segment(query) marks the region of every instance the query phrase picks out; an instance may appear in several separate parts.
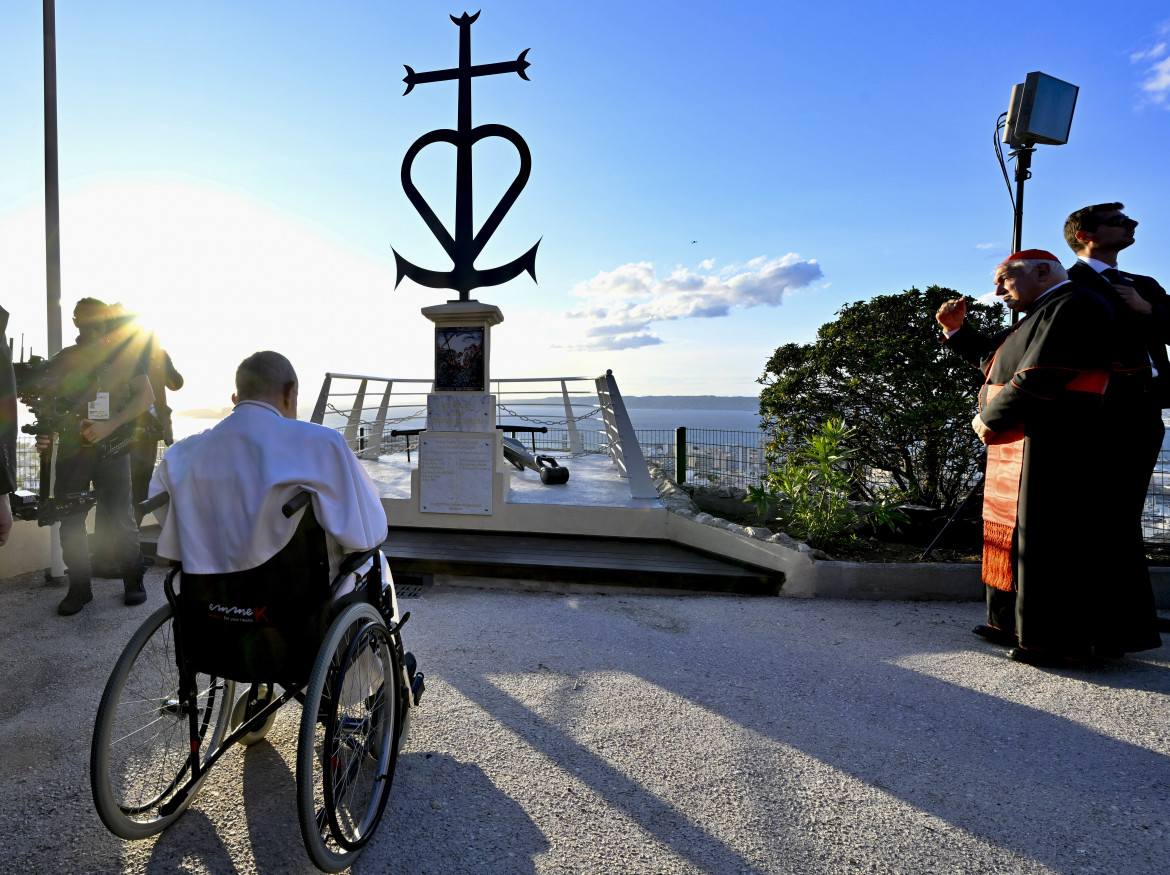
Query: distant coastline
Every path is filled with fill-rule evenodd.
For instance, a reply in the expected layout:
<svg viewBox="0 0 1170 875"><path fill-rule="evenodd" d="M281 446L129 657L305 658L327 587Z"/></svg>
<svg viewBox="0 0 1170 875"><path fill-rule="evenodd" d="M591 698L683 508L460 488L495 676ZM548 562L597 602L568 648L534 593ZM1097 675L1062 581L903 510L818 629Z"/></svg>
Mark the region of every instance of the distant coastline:
<svg viewBox="0 0 1170 875"><path fill-rule="evenodd" d="M685 410L732 410L757 412L759 407L759 396L676 395L635 396L623 394L622 398L627 408ZM563 401L560 396L549 396L545 398L535 398L525 403L555 405L559 404Z"/></svg>
<svg viewBox="0 0 1170 875"><path fill-rule="evenodd" d="M201 419L222 420L232 413L233 407L219 407L217 408L197 408L173 411L171 416L193 419Z"/></svg>
<svg viewBox="0 0 1170 875"><path fill-rule="evenodd" d="M628 396L622 395L627 407L637 407L643 409L734 410L759 411L759 396L674 395L652 396Z"/></svg>

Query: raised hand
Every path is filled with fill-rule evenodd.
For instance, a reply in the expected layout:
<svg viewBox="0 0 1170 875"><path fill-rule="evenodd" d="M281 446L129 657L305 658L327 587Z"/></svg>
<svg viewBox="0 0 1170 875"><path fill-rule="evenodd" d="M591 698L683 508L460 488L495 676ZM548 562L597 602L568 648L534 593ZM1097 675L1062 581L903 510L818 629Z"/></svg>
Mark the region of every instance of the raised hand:
<svg viewBox="0 0 1170 875"><path fill-rule="evenodd" d="M945 331L953 331L961 327L965 319L966 309L966 300L964 296L944 302L936 313L936 320Z"/></svg>

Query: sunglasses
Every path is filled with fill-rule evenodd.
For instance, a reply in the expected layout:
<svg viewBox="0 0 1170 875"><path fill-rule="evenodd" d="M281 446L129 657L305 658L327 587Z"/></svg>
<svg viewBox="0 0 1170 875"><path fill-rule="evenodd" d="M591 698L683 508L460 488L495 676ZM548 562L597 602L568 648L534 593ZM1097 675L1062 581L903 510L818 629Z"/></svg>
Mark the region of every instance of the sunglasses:
<svg viewBox="0 0 1170 875"><path fill-rule="evenodd" d="M1099 220L1099 226L1115 227L1136 226L1138 222L1125 215L1121 215Z"/></svg>

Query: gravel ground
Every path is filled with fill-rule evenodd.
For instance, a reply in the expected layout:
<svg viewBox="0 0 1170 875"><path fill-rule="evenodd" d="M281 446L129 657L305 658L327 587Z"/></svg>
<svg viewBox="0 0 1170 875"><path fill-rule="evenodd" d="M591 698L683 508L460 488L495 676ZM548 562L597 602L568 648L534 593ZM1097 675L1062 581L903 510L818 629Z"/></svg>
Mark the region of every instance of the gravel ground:
<svg viewBox="0 0 1170 875"><path fill-rule="evenodd" d="M1022 666L968 631L983 618L980 604L818 601L689 596L579 595L433 588L401 604L413 614L404 634L429 683L400 762L387 818L353 871L375 873L1127 873L1165 873L1170 867L1170 652L1165 648L1091 669L1051 671ZM267 741L226 754L190 810L161 837L131 844L107 834L92 807L87 771L91 726L104 681L130 633L161 600L161 572L149 576L147 606L124 608L118 581L98 581L95 601L72 619L54 614L63 591L33 574L0 582L0 644L4 677L0 708L0 870L14 872L312 872L297 827L294 770L298 705L286 706Z"/></svg>

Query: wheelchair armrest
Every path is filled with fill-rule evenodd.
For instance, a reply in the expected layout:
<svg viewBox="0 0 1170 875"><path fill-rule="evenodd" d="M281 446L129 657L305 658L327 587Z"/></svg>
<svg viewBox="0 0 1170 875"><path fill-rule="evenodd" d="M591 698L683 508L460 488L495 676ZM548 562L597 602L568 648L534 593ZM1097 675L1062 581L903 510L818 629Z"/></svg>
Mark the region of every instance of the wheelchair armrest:
<svg viewBox="0 0 1170 875"><path fill-rule="evenodd" d="M137 508L144 515L151 512L169 502L170 498L169 493L164 491L157 494L138 504Z"/></svg>
<svg viewBox="0 0 1170 875"><path fill-rule="evenodd" d="M354 572L368 560L376 554L379 548L376 547L363 552L350 554L343 560L338 569L337 578L343 578L347 575Z"/></svg>

